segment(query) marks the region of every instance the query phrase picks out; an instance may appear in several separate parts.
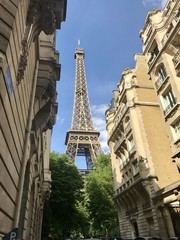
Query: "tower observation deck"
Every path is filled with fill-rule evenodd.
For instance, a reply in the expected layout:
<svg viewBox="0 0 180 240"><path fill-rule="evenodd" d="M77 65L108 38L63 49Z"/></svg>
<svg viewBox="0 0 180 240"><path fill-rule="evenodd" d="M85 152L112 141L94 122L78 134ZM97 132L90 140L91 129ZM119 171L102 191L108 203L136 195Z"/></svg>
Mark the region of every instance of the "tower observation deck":
<svg viewBox="0 0 180 240"><path fill-rule="evenodd" d="M99 137L100 133L94 129L90 107L87 88L86 77L84 63L84 58L85 56L84 49L80 48L79 43L74 55L76 63L75 85L74 96L74 102L72 120L71 129L67 132L66 137L65 143L67 146L66 153L70 161L76 162L76 156L83 156L85 157L87 169L93 169L93 162L98 155L102 152L100 145Z"/></svg>

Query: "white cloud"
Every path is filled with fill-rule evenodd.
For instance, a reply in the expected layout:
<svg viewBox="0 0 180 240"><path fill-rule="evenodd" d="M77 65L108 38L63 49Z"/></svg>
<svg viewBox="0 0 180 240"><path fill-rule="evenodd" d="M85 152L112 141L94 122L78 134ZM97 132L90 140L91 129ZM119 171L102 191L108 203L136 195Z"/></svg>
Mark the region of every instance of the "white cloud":
<svg viewBox="0 0 180 240"><path fill-rule="evenodd" d="M100 117L94 116L93 119L93 121L95 128L99 130L100 131L102 131L104 129L105 123L105 119L104 121L103 116L98 116Z"/></svg>
<svg viewBox="0 0 180 240"><path fill-rule="evenodd" d="M105 112L108 107L107 105L103 104L99 105L96 105L92 106L91 110L92 110L93 121L95 129L100 132L100 137L99 137L101 144L101 146L104 151L105 152L109 152L109 148L107 144L107 134L106 127L105 116Z"/></svg>
<svg viewBox="0 0 180 240"><path fill-rule="evenodd" d="M65 120L66 119L62 118L58 115L56 117L56 123L57 121L59 125L63 124Z"/></svg>
<svg viewBox="0 0 180 240"><path fill-rule="evenodd" d="M143 0L142 2L145 7L150 4L154 7L158 7L161 6L159 7L164 8L165 4L166 4L167 0Z"/></svg>
<svg viewBox="0 0 180 240"><path fill-rule="evenodd" d="M104 114L105 117L105 111L106 111L108 107L106 104L102 104L100 105L93 105L92 108L91 107L93 113L96 114Z"/></svg>

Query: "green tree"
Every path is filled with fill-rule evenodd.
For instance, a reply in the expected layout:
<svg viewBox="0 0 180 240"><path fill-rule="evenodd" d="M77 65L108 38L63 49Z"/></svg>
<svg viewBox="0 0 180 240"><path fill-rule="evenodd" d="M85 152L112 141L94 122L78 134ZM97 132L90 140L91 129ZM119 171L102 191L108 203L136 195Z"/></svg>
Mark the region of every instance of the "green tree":
<svg viewBox="0 0 180 240"><path fill-rule="evenodd" d="M113 187L112 172L111 165L110 156L105 154L101 154L96 160L94 164L96 169L90 173L86 181L86 185L85 189L86 195L87 208L89 212L89 216L92 222L92 232L97 236L102 236L111 237L119 235L118 219L117 214L113 200Z"/></svg>
<svg viewBox="0 0 180 240"><path fill-rule="evenodd" d="M65 154L60 155L56 152L52 152L50 155L50 167L52 178L52 182L51 195L49 201L45 203L44 211L43 226L42 235L42 239L51 239L55 240L57 239L61 239L65 237L70 236L73 231L77 231L77 228L79 228L78 222L82 220L83 214L77 207L82 198L83 180L76 166L71 162L70 162Z"/></svg>

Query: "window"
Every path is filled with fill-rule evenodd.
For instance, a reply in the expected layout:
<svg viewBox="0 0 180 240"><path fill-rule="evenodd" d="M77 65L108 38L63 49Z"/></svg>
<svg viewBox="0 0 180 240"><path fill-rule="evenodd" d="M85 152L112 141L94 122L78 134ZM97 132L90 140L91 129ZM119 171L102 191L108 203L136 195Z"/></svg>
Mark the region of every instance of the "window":
<svg viewBox="0 0 180 240"><path fill-rule="evenodd" d="M139 171L139 166L136 158L132 165L133 176L134 175L136 175Z"/></svg>
<svg viewBox="0 0 180 240"><path fill-rule="evenodd" d="M123 151L123 153L122 153L121 151L120 156L122 165L124 163L126 158Z"/></svg>
<svg viewBox="0 0 180 240"><path fill-rule="evenodd" d="M9 67L8 67L6 71L6 72L5 78L7 89L10 97L12 95L13 91L13 87L11 75Z"/></svg>
<svg viewBox="0 0 180 240"><path fill-rule="evenodd" d="M148 31L147 34L147 39L149 39L149 38L152 33L152 26L150 26Z"/></svg>
<svg viewBox="0 0 180 240"><path fill-rule="evenodd" d="M175 97L174 96L172 89L171 88L165 93L167 94L162 95L162 103L164 110L165 117L168 113L169 113L176 104L176 102L177 102Z"/></svg>
<svg viewBox="0 0 180 240"><path fill-rule="evenodd" d="M158 77L162 77L160 78L164 79L168 76L167 75L164 65L161 65L159 68L158 73Z"/></svg>
<svg viewBox="0 0 180 240"><path fill-rule="evenodd" d="M174 140L176 140L180 138L180 119L174 123L171 127L171 129Z"/></svg>
<svg viewBox="0 0 180 240"><path fill-rule="evenodd" d="M128 147L130 153L134 148L135 144L134 145L134 141L132 134L128 140Z"/></svg>
<svg viewBox="0 0 180 240"><path fill-rule="evenodd" d="M129 132L131 129L131 125L129 116L126 116L125 121L125 125L124 123L125 127L124 128L125 134L129 133Z"/></svg>
<svg viewBox="0 0 180 240"><path fill-rule="evenodd" d="M167 34L167 37L169 35L173 28L173 24L171 23L169 26L169 27L166 34Z"/></svg>
<svg viewBox="0 0 180 240"><path fill-rule="evenodd" d="M126 176L122 175L122 180L121 178L122 182L121 180L122 186L125 182L125 177Z"/></svg>
<svg viewBox="0 0 180 240"><path fill-rule="evenodd" d="M159 50L157 45L155 41L153 45L153 46L150 51L149 54L150 52L150 58L148 64L150 68L151 65L152 64L159 53Z"/></svg>
<svg viewBox="0 0 180 240"><path fill-rule="evenodd" d="M178 9L175 17L175 21L178 22L180 15L180 9Z"/></svg>
<svg viewBox="0 0 180 240"><path fill-rule="evenodd" d="M159 52L158 46L156 45L151 53L152 56L157 57L157 56Z"/></svg>
<svg viewBox="0 0 180 240"><path fill-rule="evenodd" d="M157 91L159 88L160 88L167 77L167 75L164 65L161 65L158 70L157 73L157 79L155 83Z"/></svg>
<svg viewBox="0 0 180 240"><path fill-rule="evenodd" d="M172 60L174 65L175 69L178 67L180 60L180 48L175 54Z"/></svg>

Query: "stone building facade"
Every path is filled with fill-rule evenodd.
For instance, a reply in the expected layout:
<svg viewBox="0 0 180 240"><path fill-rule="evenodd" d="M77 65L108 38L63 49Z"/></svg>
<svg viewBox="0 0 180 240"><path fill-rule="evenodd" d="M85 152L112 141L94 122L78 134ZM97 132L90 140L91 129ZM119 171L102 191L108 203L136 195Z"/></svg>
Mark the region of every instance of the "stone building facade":
<svg viewBox="0 0 180 240"><path fill-rule="evenodd" d="M180 110L179 106L180 102L180 82L179 84L180 76L180 2L177 0L169 0L166 5L163 11L161 11L154 9L148 14L146 19L144 28L141 30L140 35L143 41L143 54L145 55L148 66L148 72L153 83L155 89L166 126L171 144L172 152L171 158L177 165L180 170Z"/></svg>
<svg viewBox="0 0 180 240"><path fill-rule="evenodd" d="M59 53L55 50L56 29L59 29L66 16L66 0L9 0L7 1L0 1L0 105L0 235L3 236L15 228L18 232L18 239L30 239L37 240L41 239L41 229L43 206L45 199L49 197L50 190L51 174L49 170L49 160L51 131L56 120L57 107L56 96L56 82L60 77Z"/></svg>
<svg viewBox="0 0 180 240"><path fill-rule="evenodd" d="M168 0L163 12L154 8L147 16L144 28L140 31L140 36L143 40L143 53L135 56L136 63L134 69L126 68L122 71L122 76L118 84L118 90L114 91L112 100L109 108L106 112L106 125L108 133L108 142L110 149L114 183L114 199L118 210L121 236L127 239L131 239L137 236L152 237L156 236L165 240L175 236L180 236L180 183L179 152L180 130L179 126L180 116L179 102L180 102L179 82L180 78L179 71L180 62L179 51L180 41L179 37L180 25L180 2L177 0Z"/></svg>

